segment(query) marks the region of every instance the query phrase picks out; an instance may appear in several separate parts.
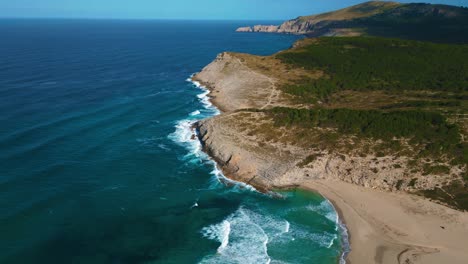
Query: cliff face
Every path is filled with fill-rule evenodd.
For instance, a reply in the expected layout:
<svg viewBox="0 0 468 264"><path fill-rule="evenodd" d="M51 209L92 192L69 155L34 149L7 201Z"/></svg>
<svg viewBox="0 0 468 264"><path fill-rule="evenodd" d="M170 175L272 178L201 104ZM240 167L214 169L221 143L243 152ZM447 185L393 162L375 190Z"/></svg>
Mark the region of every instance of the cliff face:
<svg viewBox="0 0 468 264"><path fill-rule="evenodd" d="M297 20L291 20L279 25L256 25L252 27L246 26L248 27L242 27L235 30L238 32L255 32L276 33L300 34L305 34L309 32L314 26L309 22L304 22Z"/></svg>
<svg viewBox="0 0 468 264"><path fill-rule="evenodd" d="M266 75L251 70L246 64L241 57L230 53L223 53L218 55L216 59L202 70L201 72L194 76L194 80L198 81L211 90L212 102L223 111L227 112L245 108L259 108L268 103L268 99L272 92L274 80ZM255 91L252 87L256 87Z"/></svg>
<svg viewBox="0 0 468 264"><path fill-rule="evenodd" d="M415 191L435 188L444 182L452 180L452 173L457 173L462 169L454 166L451 173L443 175L423 175L417 172L410 173L411 168L406 165L409 158L404 156L377 156L365 153L342 153L311 149L293 142L283 142L281 138L291 137L292 132L285 130L277 131L278 135L272 135L270 131L279 130L270 119L262 113L254 112L237 112L222 115L211 119L202 121L197 124L199 137L208 153L216 160L225 174L235 180L245 182L258 188L264 190L292 185L300 185L303 181L318 180L324 180L341 181L369 188L391 191Z"/></svg>
<svg viewBox="0 0 468 264"><path fill-rule="evenodd" d="M253 32L252 28L248 26L246 27L241 27L236 30L236 32Z"/></svg>
<svg viewBox="0 0 468 264"><path fill-rule="evenodd" d="M380 13L387 9L399 6L400 4L392 2L385 2L373 1L332 12L317 15L300 17L285 22L279 26L267 26L257 25L252 28L249 27L239 28L238 31L243 32L261 32L278 33L301 34L306 34L314 32L319 33L326 31L325 28L333 24L338 21L344 21L358 18L367 17Z"/></svg>
<svg viewBox="0 0 468 264"><path fill-rule="evenodd" d="M332 12L309 16L303 16L285 22L278 26L269 26L257 25L253 27L238 28L238 32L262 32L275 33L302 34L313 37L324 36L352 36L366 34L380 36L436 41L455 42L460 42L464 43L468 42L468 37L458 36L456 35L468 35L468 10L464 8L445 5L419 4L401 4L393 2L372 1Z"/></svg>

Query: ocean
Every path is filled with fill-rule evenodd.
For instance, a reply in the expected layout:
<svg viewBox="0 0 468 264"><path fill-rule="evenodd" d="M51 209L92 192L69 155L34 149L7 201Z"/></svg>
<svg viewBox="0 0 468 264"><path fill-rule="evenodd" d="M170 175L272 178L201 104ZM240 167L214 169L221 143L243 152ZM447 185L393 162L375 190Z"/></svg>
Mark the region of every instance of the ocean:
<svg viewBox="0 0 468 264"><path fill-rule="evenodd" d="M337 263L341 260L345 238L336 212L329 202L317 194L300 191L280 192L282 198L258 193L251 187L238 183L223 185L223 176L212 161L203 153L199 142L192 140L191 123L220 113L209 101L206 90L189 80L192 74L199 71L221 52L230 51L267 55L289 48L299 37L289 35L234 33L237 27L254 22L239 21L167 21L2 19L0 23L0 189L0 263L322 263Z"/></svg>

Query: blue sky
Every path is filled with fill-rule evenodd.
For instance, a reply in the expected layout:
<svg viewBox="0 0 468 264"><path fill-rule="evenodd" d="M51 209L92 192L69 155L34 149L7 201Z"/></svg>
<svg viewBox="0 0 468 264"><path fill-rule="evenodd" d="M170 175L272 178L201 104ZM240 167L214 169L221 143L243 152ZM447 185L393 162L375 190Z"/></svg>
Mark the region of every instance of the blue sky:
<svg viewBox="0 0 468 264"><path fill-rule="evenodd" d="M300 15L308 15L337 9L363 2L362 0L0 0L0 17L51 17L74 18L117 18L124 19L128 18L135 19L216 19L257 20L282 20L294 18ZM432 0L421 1L413 0L400 2L423 2L440 3L464 6L468 6L468 0Z"/></svg>

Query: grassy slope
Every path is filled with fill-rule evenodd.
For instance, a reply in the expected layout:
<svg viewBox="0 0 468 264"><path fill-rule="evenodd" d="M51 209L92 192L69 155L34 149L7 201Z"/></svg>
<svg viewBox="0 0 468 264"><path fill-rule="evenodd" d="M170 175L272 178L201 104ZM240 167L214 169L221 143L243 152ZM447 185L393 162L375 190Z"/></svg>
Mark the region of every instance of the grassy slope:
<svg viewBox="0 0 468 264"><path fill-rule="evenodd" d="M346 20L360 18L368 17L379 14L385 11L396 7L402 4L395 2L371 1L365 3L331 12L315 15L299 17L299 21L312 21L316 22L320 21L341 20Z"/></svg>
<svg viewBox="0 0 468 264"><path fill-rule="evenodd" d="M276 57L293 68L301 68L311 71L323 70L324 74L321 78L295 80L293 84L282 86L283 90L306 105L309 109L276 108L269 112L276 121L278 126L290 126L331 128L338 129L339 133L387 142L388 150L398 153L399 145L395 138L404 138L414 147L413 160L414 164L420 164L428 159L447 165L424 165L424 173L444 174L448 172L450 166L460 165L464 167L464 180L455 180L449 184L433 190L422 191L420 194L439 200L456 207L468 210L468 178L466 171L468 164L468 147L465 115L468 114L468 46L427 43L414 41L368 37L355 37L353 38L322 38L318 40L304 40L297 48L277 54ZM369 102L379 101L376 105Z"/></svg>
<svg viewBox="0 0 468 264"><path fill-rule="evenodd" d="M468 43L468 8L445 5L417 4L401 4L393 2L372 1L361 4L336 11L312 16L304 16L297 19L297 23L308 23L314 25L310 30L309 34L315 37L336 30L341 30L346 29L342 32L348 32L352 31L361 34L363 33L368 35L429 41L447 43Z"/></svg>

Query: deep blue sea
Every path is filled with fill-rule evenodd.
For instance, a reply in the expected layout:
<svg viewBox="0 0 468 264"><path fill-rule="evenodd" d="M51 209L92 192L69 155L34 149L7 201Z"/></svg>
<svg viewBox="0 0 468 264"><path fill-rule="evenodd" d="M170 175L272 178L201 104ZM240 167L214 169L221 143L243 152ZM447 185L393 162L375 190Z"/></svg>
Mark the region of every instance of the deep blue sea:
<svg viewBox="0 0 468 264"><path fill-rule="evenodd" d="M298 37L286 35L235 33L235 28L251 22L137 21L73 20L0 20L0 263L296 263L338 263L342 250L342 236L336 212L328 201L316 194L298 191L282 193L283 198L267 196L240 184L226 186L219 181L220 174L212 161L201 152L200 144L192 139L191 122L215 115L218 111L207 100L206 92L186 79L212 61L219 52L232 51L268 55L291 46Z"/></svg>

